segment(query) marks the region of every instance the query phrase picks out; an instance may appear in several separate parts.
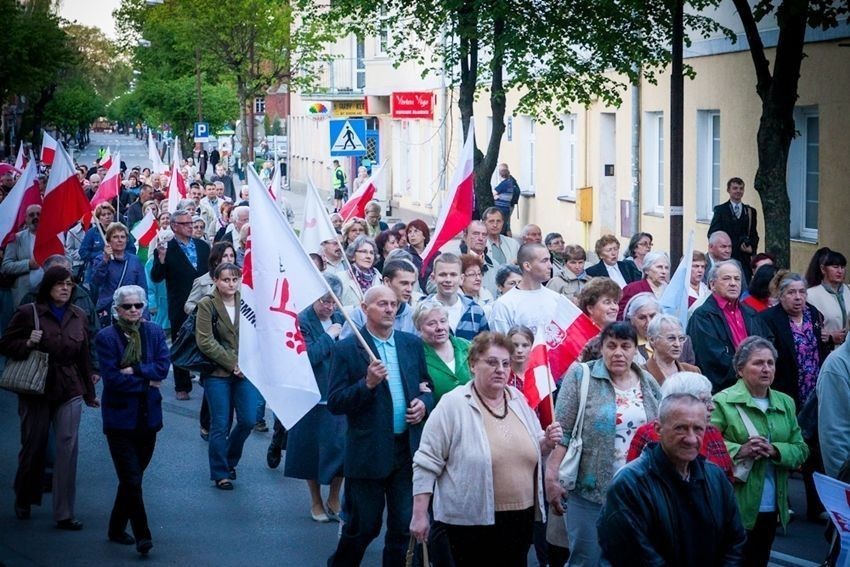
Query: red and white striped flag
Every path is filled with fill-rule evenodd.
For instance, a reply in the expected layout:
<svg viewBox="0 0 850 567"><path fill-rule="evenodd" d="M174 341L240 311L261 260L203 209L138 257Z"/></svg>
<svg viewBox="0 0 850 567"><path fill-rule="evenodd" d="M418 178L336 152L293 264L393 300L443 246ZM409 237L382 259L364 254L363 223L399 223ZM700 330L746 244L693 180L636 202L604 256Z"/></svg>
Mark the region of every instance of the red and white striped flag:
<svg viewBox="0 0 850 567"><path fill-rule="evenodd" d="M40 160L44 165L51 166L53 163L56 155L58 151L59 145L57 141L45 131L43 131L43 136L41 149Z"/></svg>
<svg viewBox="0 0 850 567"><path fill-rule="evenodd" d="M365 218L365 207L374 197L377 192L379 181L383 182L383 176L384 166L382 163L373 173L343 205L339 212L345 222L354 217Z"/></svg>
<svg viewBox="0 0 850 567"><path fill-rule="evenodd" d="M468 132L452 182L442 203L434 232L428 244L422 254L422 269L426 270L432 258L436 256L442 246L450 241L458 234L471 222L474 204L474 127L472 118L470 118Z"/></svg>
<svg viewBox="0 0 850 567"><path fill-rule="evenodd" d="M108 170L112 166L113 162L111 151L109 146L107 146L106 150L99 163L100 166ZM120 164L120 156L116 161Z"/></svg>
<svg viewBox="0 0 850 567"><path fill-rule="evenodd" d="M299 313L329 291L327 284L299 242L294 232L254 170L249 166L247 171L250 199L250 230L244 262L241 298L238 366L257 388L285 427L290 428L320 401L320 394L297 318Z"/></svg>
<svg viewBox="0 0 850 567"><path fill-rule="evenodd" d="M110 159L110 166L91 201L91 208L93 209L99 204L110 200L116 198L119 194L121 187L120 164L120 151L116 156L115 160Z"/></svg>
<svg viewBox="0 0 850 567"><path fill-rule="evenodd" d="M145 216L135 225L131 231L131 233L139 247L144 247L149 245L158 232L159 227L152 211L150 209Z"/></svg>
<svg viewBox="0 0 850 567"><path fill-rule="evenodd" d="M36 173L36 166L34 160L30 160L15 184L0 205L0 235L2 246L13 240L17 231L21 229L26 217L26 208L34 204L41 204L41 198Z"/></svg>
<svg viewBox="0 0 850 567"><path fill-rule="evenodd" d="M26 167L27 163L24 153L23 140L20 141L19 149L14 166L19 172L23 172L24 168Z"/></svg>

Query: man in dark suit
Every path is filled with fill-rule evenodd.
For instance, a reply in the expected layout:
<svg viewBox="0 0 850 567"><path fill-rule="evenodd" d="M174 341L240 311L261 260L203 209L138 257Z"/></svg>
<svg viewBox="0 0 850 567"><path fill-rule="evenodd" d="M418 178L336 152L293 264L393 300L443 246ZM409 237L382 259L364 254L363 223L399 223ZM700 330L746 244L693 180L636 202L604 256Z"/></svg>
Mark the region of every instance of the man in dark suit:
<svg viewBox="0 0 850 567"><path fill-rule="evenodd" d="M740 178L734 177L727 182L727 189L730 199L726 202L714 207L712 220L708 232L708 237L718 231L725 231L729 236L732 243L732 258L738 261L743 268L746 281L750 281L752 274L750 259L757 251L759 240L757 229L757 213L754 208L741 202L744 194L744 182Z"/></svg>
<svg viewBox="0 0 850 567"><path fill-rule="evenodd" d="M151 272L151 279L155 282L166 282L169 315L172 339L175 340L183 323L187 317L184 307L195 279L208 271L210 249L208 244L200 239L192 238L192 216L184 210L178 210L171 215L171 227L175 237L168 242L160 241L156 250ZM188 400L192 385L190 374L186 371L174 368L174 379L177 400Z"/></svg>
<svg viewBox="0 0 850 567"><path fill-rule="evenodd" d="M348 424L344 460L344 471L346 479L345 520L336 552L328 559L328 566L359 566L369 543L380 534L385 501L387 506L387 529L383 554L383 567L404 565L412 510L412 456L418 447L426 414L433 407L432 382L427 373L422 342L415 335L393 330L398 301L395 292L386 286L378 286L366 291L362 306L367 318L361 332L375 359L370 361L370 355L354 335L344 339L336 346L331 366L328 409L332 414L346 415Z"/></svg>

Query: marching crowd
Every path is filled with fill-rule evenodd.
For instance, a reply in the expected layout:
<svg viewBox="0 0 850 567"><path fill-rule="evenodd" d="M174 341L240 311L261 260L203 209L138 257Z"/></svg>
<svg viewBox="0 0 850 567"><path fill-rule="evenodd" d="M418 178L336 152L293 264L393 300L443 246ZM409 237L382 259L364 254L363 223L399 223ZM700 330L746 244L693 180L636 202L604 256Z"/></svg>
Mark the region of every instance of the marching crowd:
<svg viewBox="0 0 850 567"><path fill-rule="evenodd" d="M382 564L402 566L415 541L426 543L432 565L526 565L532 546L540 565L767 565L776 529L790 522L788 475L800 471L806 484L806 518L820 522L826 519L811 478L816 470L841 479L850 455L850 347L846 341L850 303L843 254L826 248L818 250L804 276L781 268L770 254L760 253L755 209L743 203L744 182L734 177L727 186L730 200L716 207L705 252L692 252L687 323L661 309L671 276L669 255L654 250L650 233L635 233L622 255L618 237L602 235L591 254L567 236L527 224L515 239L510 233L512 178L503 164L495 203L430 261L422 261L432 231L423 219L387 226L378 203L369 202L360 217L330 216L338 235L307 251L333 291L302 310L298 318L322 400L288 432L276 419L266 463L308 483L313 521L341 523L338 546L327 565L358 565L387 520ZM104 430L119 482L106 535L147 555L153 545L142 495L143 474L151 459L162 420L160 388L172 369L177 400L191 398L193 374L172 365L169 347L188 327L207 363L197 377L204 390L199 428L209 447L209 476L215 489L233 490L245 440L253 429L266 430L263 398L238 366L240 286L251 211L246 187L238 195L221 163L210 181L188 177L188 196L169 214L165 199L168 179L143 168L129 170L118 198L95 207L91 228L69 227L64 252L38 264L31 254L42 207L28 206L24 224L5 248L0 273L0 355L18 361L39 350L49 356L44 394L18 396L21 434L13 511L23 521L50 491L57 526L69 530L83 529L74 512L78 431L83 404L102 409ZM596 335L578 346L581 353L543 401L529 399L533 345L567 303ZM146 245L133 238L132 228L150 214L160 228ZM79 181L90 198L105 172L79 166ZM15 180L0 176L3 197ZM279 197L284 215L292 211Z"/></svg>

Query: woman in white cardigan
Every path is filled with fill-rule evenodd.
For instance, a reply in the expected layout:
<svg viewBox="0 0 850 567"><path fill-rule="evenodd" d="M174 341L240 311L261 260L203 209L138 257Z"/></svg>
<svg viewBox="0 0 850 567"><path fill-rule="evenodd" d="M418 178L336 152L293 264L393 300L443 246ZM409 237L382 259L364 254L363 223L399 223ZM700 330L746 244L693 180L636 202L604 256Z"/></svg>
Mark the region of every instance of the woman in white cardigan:
<svg viewBox="0 0 850 567"><path fill-rule="evenodd" d="M850 321L850 290L844 282L846 275L846 259L844 255L825 247L818 250L813 257L806 274L807 284L809 288L807 294L807 302L817 308L824 315L824 323L822 328L823 340L831 340L835 346L842 344L846 338Z"/></svg>
<svg viewBox="0 0 850 567"><path fill-rule="evenodd" d="M371 288L381 284L381 274L373 267L378 257L378 251L377 246L372 238L360 234L347 247L345 252L351 268L349 272L341 272L337 274L343 284L343 293L340 299L344 306L359 306L366 291Z"/></svg>
<svg viewBox="0 0 850 567"><path fill-rule="evenodd" d="M520 391L506 384L511 367L512 343L505 335L485 332L477 335L470 346L468 358L473 380L443 396L426 423L419 448L413 459L413 487L414 501L410 532L420 541L426 541L432 528L428 512L433 493L434 532L444 533L455 565L524 565L532 539L533 522L544 518L542 459L562 437L561 425L556 421L543 431L537 417Z"/></svg>

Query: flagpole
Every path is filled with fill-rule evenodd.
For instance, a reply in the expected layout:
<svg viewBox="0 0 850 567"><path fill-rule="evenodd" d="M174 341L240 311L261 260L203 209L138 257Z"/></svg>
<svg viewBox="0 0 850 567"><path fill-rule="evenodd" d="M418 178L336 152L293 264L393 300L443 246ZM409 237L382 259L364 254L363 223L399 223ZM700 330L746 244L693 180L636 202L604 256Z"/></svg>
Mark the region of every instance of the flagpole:
<svg viewBox="0 0 850 567"><path fill-rule="evenodd" d="M338 309L343 316L361 345L369 355L371 362L375 362L380 360L375 355L363 336L362 335L356 325L349 316L346 310L339 299L329 286L327 286L328 292L332 297Z"/></svg>
<svg viewBox="0 0 850 567"><path fill-rule="evenodd" d="M546 368L547 372L547 377L548 397L551 415L554 422L555 416L555 412L553 396L553 390L552 386L553 382L553 378L551 372L548 361L548 355L547 358Z"/></svg>

